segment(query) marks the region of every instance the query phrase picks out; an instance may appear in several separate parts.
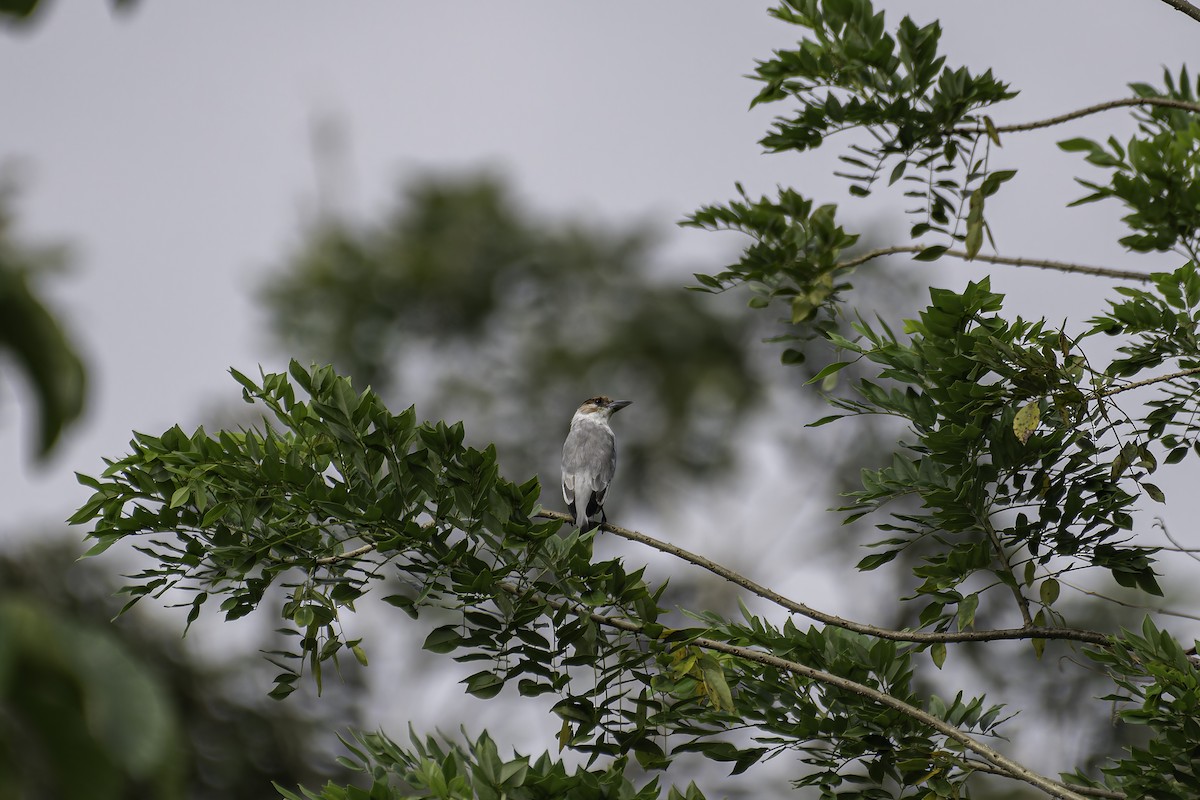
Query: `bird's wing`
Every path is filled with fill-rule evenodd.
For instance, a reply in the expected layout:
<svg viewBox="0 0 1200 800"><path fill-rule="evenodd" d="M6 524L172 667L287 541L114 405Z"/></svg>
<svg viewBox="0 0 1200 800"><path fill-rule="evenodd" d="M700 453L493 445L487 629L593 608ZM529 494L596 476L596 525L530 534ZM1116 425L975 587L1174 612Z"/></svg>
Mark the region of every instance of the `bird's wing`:
<svg viewBox="0 0 1200 800"><path fill-rule="evenodd" d="M564 498L571 507L578 492L592 492L592 497L585 498L588 506L601 502L615 471L615 439L610 429L602 425L585 424L574 426L568 435L563 447L562 468Z"/></svg>
<svg viewBox="0 0 1200 800"><path fill-rule="evenodd" d="M574 507L575 489L575 474L566 472L564 468L562 476L562 489L564 500L570 509Z"/></svg>

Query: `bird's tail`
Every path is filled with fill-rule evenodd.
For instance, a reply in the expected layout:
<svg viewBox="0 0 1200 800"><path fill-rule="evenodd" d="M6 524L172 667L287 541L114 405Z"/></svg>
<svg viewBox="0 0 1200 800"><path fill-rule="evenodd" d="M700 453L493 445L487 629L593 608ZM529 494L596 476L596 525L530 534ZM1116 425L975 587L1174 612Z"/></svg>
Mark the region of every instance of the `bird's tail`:
<svg viewBox="0 0 1200 800"><path fill-rule="evenodd" d="M591 493L586 491L576 492L574 513L576 526L582 532L588 530L589 520L587 513L588 497Z"/></svg>

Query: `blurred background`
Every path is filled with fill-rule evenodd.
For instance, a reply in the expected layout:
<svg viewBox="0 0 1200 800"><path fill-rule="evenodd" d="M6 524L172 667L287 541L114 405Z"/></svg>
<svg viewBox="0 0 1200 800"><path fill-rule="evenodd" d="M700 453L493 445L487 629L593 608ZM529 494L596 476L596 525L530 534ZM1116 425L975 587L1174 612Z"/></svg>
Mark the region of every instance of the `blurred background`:
<svg viewBox="0 0 1200 800"><path fill-rule="evenodd" d="M508 478L542 477L545 505L558 509L558 454L574 407L599 392L636 402L615 420L622 457L607 511L614 522L677 542L822 610L890 626L912 621L898 597L912 584L903 567L853 576L861 544L879 536L827 512L860 469L885 459L897 432L859 423L804 429L826 410L805 380L832 358L816 349L800 367L781 366L783 321L744 308L744 297L686 292L693 272L718 272L743 246L739 239L674 226L697 206L730 198L737 180L753 195L784 185L839 207L839 220L869 248L907 238L902 197L886 191L855 201L837 177L839 142L804 157L764 155L756 143L779 108L748 109L753 63L802 33L766 16L769 3L680 0L602 6L360 3L353 11L277 1L248 4L45 2L0 31L0 426L0 798L266 797L270 779L290 787L337 778L338 729L481 730L528 753L553 748L554 720L526 700L475 701L454 682L458 667L417 650L427 628L381 608L359 614L372 666L348 666L320 700L298 693L282 704L267 700L271 620L203 621L180 640L185 610L142 607L113 624L123 554L76 564L82 534L61 522L89 496L73 479L124 453L131 431L253 424L227 371L282 370L289 358L332 363L425 419L463 420L474 443L496 442ZM1192 54L1199 29L1163 3L1149 0L1010 0L1002 5L914 0L876 3L890 18L942 19L948 63L993 70L1022 93L995 118L998 124L1028 121L1125 95L1128 81L1156 82ZM992 163L1023 170L988 206L1000 253L1147 270L1178 267L1174 256L1135 257L1119 248L1121 208L1100 204L1063 211L1081 192L1082 160L1053 146L1067 136L1128 137L1134 123L1121 111L1005 140ZM1101 704L1080 705L1101 687L1067 649L1047 653L1047 671L1016 643L949 663L947 679L1015 706L1038 705L1013 725L1013 753L1049 774L1109 751L1122 740ZM954 287L985 274L983 265L924 265L893 258L860 269L852 304L893 321L915 314L930 283ZM1022 315L1081 322L1101 307L1111 288L1102 281L994 267L993 284ZM670 605L722 611L737 607L728 589L663 558L605 541L602 546L671 579ZM699 781L712 798L782 793L799 765L783 757L737 780L706 772ZM1186 503L1173 502L1165 522L1184 545L1199 546ZM1182 609L1191 562L1177 559L1166 605ZM1144 613L1111 604L1112 617L1075 620L1106 628ZM1178 497L1196 476L1175 471L1159 483ZM1165 544L1147 513L1138 528L1148 543ZM1184 639L1200 627L1181 616L1173 628Z"/></svg>

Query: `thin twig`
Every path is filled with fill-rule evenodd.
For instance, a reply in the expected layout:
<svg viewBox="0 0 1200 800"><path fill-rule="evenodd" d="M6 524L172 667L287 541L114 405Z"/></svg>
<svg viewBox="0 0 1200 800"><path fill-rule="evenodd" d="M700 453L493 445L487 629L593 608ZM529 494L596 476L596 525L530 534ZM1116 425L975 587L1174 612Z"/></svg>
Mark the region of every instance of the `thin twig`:
<svg viewBox="0 0 1200 800"><path fill-rule="evenodd" d="M1050 639L1069 640L1104 646L1111 644L1111 637L1101 632L1080 629L1034 626L1010 629L931 632L888 629L849 620L814 609L802 603L790 599L724 566L675 545L655 539L639 532L604 523L602 529L625 539L645 545L693 564L787 610L824 624L879 638L914 643L945 643L1025 639ZM573 518L565 513L543 509L536 515L542 518L571 522Z"/></svg>
<svg viewBox="0 0 1200 800"><path fill-rule="evenodd" d="M1109 278L1142 282L1149 282L1151 279L1148 273L1104 267L1091 266L1050 260L1006 257L996 255L976 254L973 259L964 251L948 249L941 254L965 260L972 260L995 264L1045 269L1069 273L1084 274ZM857 266L879 257L897 254L916 253L926 250L929 246L915 245L898 245L870 251L838 264L838 268L849 268Z"/></svg>
<svg viewBox="0 0 1200 800"><path fill-rule="evenodd" d="M1057 579L1059 583L1080 593L1113 603L1122 607L1154 612L1158 614L1200 621L1200 616L1184 612L1175 611L1162 607L1126 602L1114 597L1090 590L1064 580L1061 577Z"/></svg>
<svg viewBox="0 0 1200 800"><path fill-rule="evenodd" d="M1200 374L1200 367L1195 367L1182 370L1172 373L1126 384L1119 387L1107 389L1097 392L1097 397L1106 397L1118 394L1123 392L1153 384L1172 380L1196 374Z"/></svg>
<svg viewBox="0 0 1200 800"><path fill-rule="evenodd" d="M1200 21L1200 9L1186 0L1164 0L1162 1L1195 20Z"/></svg>
<svg viewBox="0 0 1200 800"><path fill-rule="evenodd" d="M1186 548L1171 535L1163 518L1159 517L1155 519L1155 525L1160 528L1166 538L1177 548L1179 552L1183 553L1194 560L1200 561L1200 556L1198 556L1194 550Z"/></svg>
<svg viewBox="0 0 1200 800"><path fill-rule="evenodd" d="M1060 800L1084 800L1084 796L1076 793L1073 789L1035 772L986 745L934 715L883 692L861 683L759 650L735 645L703 637L688 639L689 644L708 650L724 653L789 672L821 684L842 689L893 709L954 740L992 764L1005 776L1025 782ZM646 635L641 626L629 620L606 616L566 601L542 596L543 601L557 610L565 610L578 616L585 616L600 624L625 631ZM498 587L511 594L524 596L527 592L512 584L501 583Z"/></svg>
<svg viewBox="0 0 1200 800"><path fill-rule="evenodd" d="M982 524L987 535L996 553L996 557L1002 568L1006 570L1012 582L1008 584L1014 596L1021 615L1024 629L1030 629L1033 625L1033 621L1028 600L1022 592L1005 550L1003 544L989 520L985 519Z"/></svg>
<svg viewBox="0 0 1200 800"><path fill-rule="evenodd" d="M1100 103L1050 118L1031 122L994 127L995 133L1007 133L1022 132L1049 127L1116 108L1136 106L1155 106L1173 108L1200 113L1200 104L1193 102L1162 97L1136 97L1119 99ZM954 128L954 132L962 134L984 134L988 132L984 126Z"/></svg>

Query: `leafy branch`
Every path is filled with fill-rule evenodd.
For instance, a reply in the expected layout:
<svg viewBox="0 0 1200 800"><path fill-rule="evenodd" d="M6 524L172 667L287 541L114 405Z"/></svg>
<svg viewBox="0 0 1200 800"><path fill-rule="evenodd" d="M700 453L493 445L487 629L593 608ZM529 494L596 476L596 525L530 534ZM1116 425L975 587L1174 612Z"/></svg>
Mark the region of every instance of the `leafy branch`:
<svg viewBox="0 0 1200 800"><path fill-rule="evenodd" d="M608 523L600 525L602 530L660 551L702 568L786 610L819 622L849 631L888 640L924 644L970 642L1027 639L1052 639L1076 641L1102 646L1110 642L1110 636L1101 632L1069 628L1029 626L1019 628L947 631L913 631L888 629L847 619L823 612L784 596L718 563L673 544L655 539L645 534ZM542 509L537 516L569 522L572 518L568 514Z"/></svg>
<svg viewBox="0 0 1200 800"><path fill-rule="evenodd" d="M426 639L426 649L489 665L464 681L470 693L492 698L510 681L524 694L559 693L564 743L590 753L637 756L644 766L666 766L671 756L658 744L664 731L689 737L678 749L698 749L743 771L768 752L769 747L733 748L719 736L733 724L752 726L763 744L803 750L816 765L874 764L903 782L915 777L882 752L845 738L830 750L816 739L815 720L854 709L907 757L944 763L948 782L965 781L973 770L954 752L929 748L927 727L1057 798L1075 796L977 741L994 727L1000 710L976 700L924 700L911 689L910 646L1007 638L1062 638L1105 646L1111 639L1099 633L1041 626L1014 631L892 632L816 612L688 551L612 525L608 531L689 561L794 611L827 623L825 630L775 626L747 613L744 625L708 613L696 616L701 627L671 630L658 621L660 593L616 561L594 561L591 535L559 532L566 515L536 508L537 483L511 484L498 477L492 452L463 447L461 426L417 425L411 410L392 416L371 391L356 393L327 367L307 371L293 361L289 375L264 374L260 383L235 372L247 400L262 403L272 412L272 426L233 433L187 435L175 428L158 437L138 434L132 454L112 462L101 479L80 476L96 493L72 521L95 521L93 555L128 537L152 562L125 590L136 600L175 589L194 593L188 623L197 618L211 595L222 595L226 619L253 613L276 582L286 589L281 615L292 624L298 649L268 654L282 669L273 696L286 697L305 670L321 685L321 665L346 651L365 664L363 641L345 639L340 622L390 565L407 589L384 600L415 617L431 606L459 614L459 622L434 629ZM795 692L797 678L824 687L812 694ZM585 664L596 681L581 683L571 667ZM311 397L297 398L293 382ZM785 720L773 708L789 708Z"/></svg>

